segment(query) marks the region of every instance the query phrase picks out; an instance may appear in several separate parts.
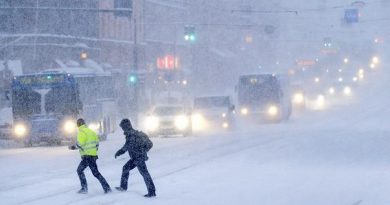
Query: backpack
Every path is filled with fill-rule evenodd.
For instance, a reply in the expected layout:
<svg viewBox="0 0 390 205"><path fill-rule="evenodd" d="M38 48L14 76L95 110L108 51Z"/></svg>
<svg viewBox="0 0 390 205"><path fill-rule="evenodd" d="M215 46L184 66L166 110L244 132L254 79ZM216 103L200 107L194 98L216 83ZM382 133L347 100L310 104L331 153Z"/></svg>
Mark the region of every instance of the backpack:
<svg viewBox="0 0 390 205"><path fill-rule="evenodd" d="M148 135L141 131L136 131L137 138L138 136L140 140L141 139L142 146L144 147L146 152L148 152L153 146L153 142L149 139Z"/></svg>

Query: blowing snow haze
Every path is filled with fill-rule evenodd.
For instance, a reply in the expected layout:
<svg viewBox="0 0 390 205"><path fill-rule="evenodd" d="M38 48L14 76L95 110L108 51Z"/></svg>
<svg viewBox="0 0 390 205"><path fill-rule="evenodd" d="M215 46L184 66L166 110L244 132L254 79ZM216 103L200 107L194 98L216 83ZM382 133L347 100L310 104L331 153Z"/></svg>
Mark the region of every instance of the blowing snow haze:
<svg viewBox="0 0 390 205"><path fill-rule="evenodd" d="M343 204L348 205L390 205L390 158L389 95L390 31L390 0L224 0L23 0L0 0L0 165L0 192L1 204L195 204L224 204L315 205ZM146 135L154 143L149 152L132 137L140 135L147 143ZM122 130L119 124L123 118L129 118L135 130ZM94 175L102 181L99 171L109 185L103 182L104 193ZM75 121L83 117L86 125L78 127ZM83 182L82 168L89 166L85 172L88 186ZM130 173L127 190L125 186L128 171ZM80 177L83 192L76 192L80 189L78 173Z"/></svg>

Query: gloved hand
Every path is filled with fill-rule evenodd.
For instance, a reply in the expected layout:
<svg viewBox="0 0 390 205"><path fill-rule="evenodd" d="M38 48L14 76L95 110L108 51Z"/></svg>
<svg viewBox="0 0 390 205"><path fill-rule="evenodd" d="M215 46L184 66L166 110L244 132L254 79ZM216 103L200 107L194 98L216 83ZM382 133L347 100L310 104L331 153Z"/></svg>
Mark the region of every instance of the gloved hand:
<svg viewBox="0 0 390 205"><path fill-rule="evenodd" d="M115 157L115 160L119 155L120 157L120 155L119 151L117 151L114 157Z"/></svg>
<svg viewBox="0 0 390 205"><path fill-rule="evenodd" d="M77 149L76 145L71 145L67 147L71 150L76 150Z"/></svg>

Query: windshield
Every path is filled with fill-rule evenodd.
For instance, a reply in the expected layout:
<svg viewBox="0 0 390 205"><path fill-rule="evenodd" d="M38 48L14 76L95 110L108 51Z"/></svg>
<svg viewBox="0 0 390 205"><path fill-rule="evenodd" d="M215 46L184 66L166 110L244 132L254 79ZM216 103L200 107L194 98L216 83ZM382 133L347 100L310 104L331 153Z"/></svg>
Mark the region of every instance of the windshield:
<svg viewBox="0 0 390 205"><path fill-rule="evenodd" d="M182 114L184 113L184 109L181 107L157 107L154 111L153 113L156 115L161 116L169 116L173 115Z"/></svg>
<svg viewBox="0 0 390 205"><path fill-rule="evenodd" d="M206 97L204 98L196 98L194 101L194 108L197 109L205 108L220 107L226 107L230 106L230 102L229 97Z"/></svg>
<svg viewBox="0 0 390 205"><path fill-rule="evenodd" d="M24 117L32 115L58 114L65 115L70 115L77 114L81 108L81 104L79 100L77 86L70 76L66 77L63 75L56 75L44 74L46 75L26 76L20 76L15 79L12 88L12 106L15 117Z"/></svg>
<svg viewBox="0 0 390 205"><path fill-rule="evenodd" d="M280 87L277 78L271 75L262 75L258 76L249 76L241 77L239 82L238 91L238 99L239 103L244 104L264 104L276 101L279 99Z"/></svg>

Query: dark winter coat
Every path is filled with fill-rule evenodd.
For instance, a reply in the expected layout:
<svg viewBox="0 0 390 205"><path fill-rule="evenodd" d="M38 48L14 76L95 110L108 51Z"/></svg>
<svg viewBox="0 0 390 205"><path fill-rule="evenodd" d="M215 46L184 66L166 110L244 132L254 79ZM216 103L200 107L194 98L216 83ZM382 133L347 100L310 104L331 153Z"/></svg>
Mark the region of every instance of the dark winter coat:
<svg viewBox="0 0 390 205"><path fill-rule="evenodd" d="M148 160L147 152L152 148L153 144L152 142L145 133L136 130L131 128L124 130L124 133L126 137L126 141L123 147L119 150L117 152L114 156L119 156L123 154L127 151L129 154L130 158L136 161L144 161Z"/></svg>

